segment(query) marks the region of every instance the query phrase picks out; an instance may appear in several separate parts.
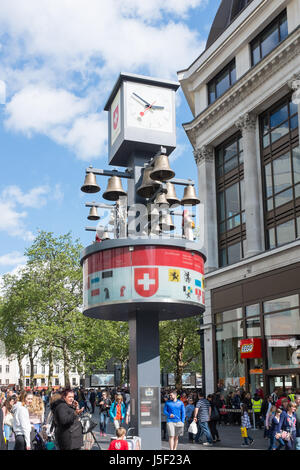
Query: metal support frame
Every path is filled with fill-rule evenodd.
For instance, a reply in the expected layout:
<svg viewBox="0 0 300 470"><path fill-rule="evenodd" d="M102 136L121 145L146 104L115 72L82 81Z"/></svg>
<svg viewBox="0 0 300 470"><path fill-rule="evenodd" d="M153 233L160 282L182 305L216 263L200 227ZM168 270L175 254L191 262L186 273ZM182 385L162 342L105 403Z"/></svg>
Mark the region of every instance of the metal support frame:
<svg viewBox="0 0 300 470"><path fill-rule="evenodd" d="M86 173L94 173L95 175L106 176L117 176L121 178L133 179L132 178L133 176L131 171L128 168L128 170L124 172L120 172L117 170L108 170L98 169L91 167L90 167L86 169Z"/></svg>

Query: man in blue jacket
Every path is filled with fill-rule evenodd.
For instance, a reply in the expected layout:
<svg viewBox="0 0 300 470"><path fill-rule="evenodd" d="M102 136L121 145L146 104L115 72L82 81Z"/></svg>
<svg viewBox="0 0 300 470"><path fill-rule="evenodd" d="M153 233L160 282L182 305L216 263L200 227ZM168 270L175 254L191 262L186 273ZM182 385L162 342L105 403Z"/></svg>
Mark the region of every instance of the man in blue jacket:
<svg viewBox="0 0 300 470"><path fill-rule="evenodd" d="M184 405L182 401L177 399L177 390L171 391L169 397L171 398L166 403L164 407L164 413L167 417L167 427L169 439L170 450L176 450L178 445L178 438L183 435L184 431L185 413L185 409Z"/></svg>

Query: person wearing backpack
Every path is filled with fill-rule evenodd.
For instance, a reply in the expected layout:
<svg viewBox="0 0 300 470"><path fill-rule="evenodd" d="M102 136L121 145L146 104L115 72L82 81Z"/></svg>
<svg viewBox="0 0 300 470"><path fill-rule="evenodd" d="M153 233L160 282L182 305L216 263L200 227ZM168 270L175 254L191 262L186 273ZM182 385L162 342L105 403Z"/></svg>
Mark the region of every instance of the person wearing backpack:
<svg viewBox="0 0 300 470"><path fill-rule="evenodd" d="M211 394L207 396L207 400L209 401L211 409L210 417L210 421L208 423L209 427L212 437L214 443L216 442L220 442L219 434L217 429L217 425L220 418L220 416L217 405L217 399L215 395L211 395Z"/></svg>

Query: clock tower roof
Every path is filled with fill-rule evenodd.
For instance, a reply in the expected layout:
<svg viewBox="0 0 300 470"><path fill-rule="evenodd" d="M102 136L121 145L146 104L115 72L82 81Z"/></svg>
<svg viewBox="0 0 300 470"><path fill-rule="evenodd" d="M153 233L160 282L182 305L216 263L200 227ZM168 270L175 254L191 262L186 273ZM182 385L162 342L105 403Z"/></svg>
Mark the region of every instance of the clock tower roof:
<svg viewBox="0 0 300 470"><path fill-rule="evenodd" d="M120 86L123 81L132 81L137 83L141 83L174 89L176 91L180 87L180 83L176 81L171 81L158 78L150 77L136 74L126 73L120 73L120 74L105 105L104 108L105 111L109 111L111 105L118 90L119 90Z"/></svg>

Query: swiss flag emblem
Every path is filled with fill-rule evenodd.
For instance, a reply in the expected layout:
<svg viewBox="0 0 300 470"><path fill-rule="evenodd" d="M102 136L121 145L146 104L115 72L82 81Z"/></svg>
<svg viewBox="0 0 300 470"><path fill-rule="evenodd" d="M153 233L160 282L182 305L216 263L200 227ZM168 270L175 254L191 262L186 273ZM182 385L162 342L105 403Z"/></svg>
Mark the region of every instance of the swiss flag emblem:
<svg viewBox="0 0 300 470"><path fill-rule="evenodd" d="M119 104L115 109L113 113L113 129L116 130L118 125L119 119Z"/></svg>
<svg viewBox="0 0 300 470"><path fill-rule="evenodd" d="M135 268L134 273L134 284L135 290L140 296L145 297L150 297L154 295L157 291L159 286L158 277L158 268Z"/></svg>

